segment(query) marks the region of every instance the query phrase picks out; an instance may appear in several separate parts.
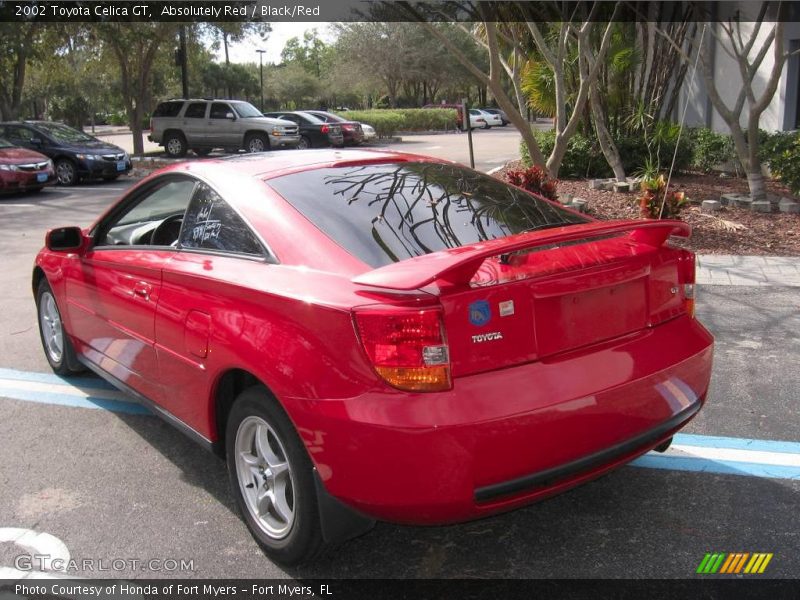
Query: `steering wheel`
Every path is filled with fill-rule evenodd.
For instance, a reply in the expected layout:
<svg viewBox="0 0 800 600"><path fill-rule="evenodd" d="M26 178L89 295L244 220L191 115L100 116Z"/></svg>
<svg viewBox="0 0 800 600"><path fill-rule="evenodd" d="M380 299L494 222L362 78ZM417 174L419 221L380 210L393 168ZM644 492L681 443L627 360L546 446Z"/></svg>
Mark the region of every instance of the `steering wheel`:
<svg viewBox="0 0 800 600"><path fill-rule="evenodd" d="M150 245L159 246L173 246L177 244L180 234L183 216L182 213L166 217L153 231L150 240Z"/></svg>

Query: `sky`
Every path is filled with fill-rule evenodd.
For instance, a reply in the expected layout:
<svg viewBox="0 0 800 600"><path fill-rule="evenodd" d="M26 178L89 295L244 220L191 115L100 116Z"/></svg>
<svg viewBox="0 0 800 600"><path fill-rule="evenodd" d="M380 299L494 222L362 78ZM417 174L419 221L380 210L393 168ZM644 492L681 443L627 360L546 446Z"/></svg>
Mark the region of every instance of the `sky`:
<svg viewBox="0 0 800 600"><path fill-rule="evenodd" d="M323 40L328 42L333 40L328 30L329 22L272 22L272 31L266 42L262 42L258 37L247 39L240 43L229 46L230 61L236 63L259 62L258 49L262 49L268 51L264 56L264 64L280 62L280 55L287 41L293 37L302 37L305 31L316 28ZM224 51L221 47L217 54L217 60L224 61Z"/></svg>

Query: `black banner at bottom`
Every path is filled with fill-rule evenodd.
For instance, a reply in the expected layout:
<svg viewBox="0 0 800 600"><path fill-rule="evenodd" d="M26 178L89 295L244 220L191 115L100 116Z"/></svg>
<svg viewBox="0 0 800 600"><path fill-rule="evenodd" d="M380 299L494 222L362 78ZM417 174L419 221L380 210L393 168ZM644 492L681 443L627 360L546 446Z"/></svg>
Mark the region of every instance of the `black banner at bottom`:
<svg viewBox="0 0 800 600"><path fill-rule="evenodd" d="M690 598L744 600L798 600L800 596L800 580L781 580L746 578L701 578L689 580L633 580L617 579L533 580L437 579L415 580L291 580L193 580L189 579L153 580L137 580L41 579L28 578L20 580L0 580L0 598L7 600L17 598L30 600L47 599L92 600L150 600L155 599L216 600L234 598L238 600L455 600L485 599L490 600L522 600L563 598L594 600L606 598L617 600L650 600Z"/></svg>

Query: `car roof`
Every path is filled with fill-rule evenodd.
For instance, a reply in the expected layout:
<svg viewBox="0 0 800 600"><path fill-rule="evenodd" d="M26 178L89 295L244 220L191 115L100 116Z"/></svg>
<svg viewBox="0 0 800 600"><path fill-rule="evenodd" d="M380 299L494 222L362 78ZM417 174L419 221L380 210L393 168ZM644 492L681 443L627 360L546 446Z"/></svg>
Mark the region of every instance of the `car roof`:
<svg viewBox="0 0 800 600"><path fill-rule="evenodd" d="M448 163L449 161L436 158L395 151L364 149L365 150L327 148L311 150L284 150L261 153L237 155L205 160L201 162L185 162L175 166L172 170L191 172L198 169L211 171L222 174L232 168L240 174L257 178L266 179L293 172L316 168L366 164L420 161Z"/></svg>

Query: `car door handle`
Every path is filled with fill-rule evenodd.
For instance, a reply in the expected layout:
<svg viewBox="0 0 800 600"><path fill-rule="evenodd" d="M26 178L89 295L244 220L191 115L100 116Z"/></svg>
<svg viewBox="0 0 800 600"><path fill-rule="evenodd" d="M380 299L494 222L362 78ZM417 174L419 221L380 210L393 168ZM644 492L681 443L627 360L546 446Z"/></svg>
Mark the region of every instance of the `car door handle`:
<svg viewBox="0 0 800 600"><path fill-rule="evenodd" d="M135 285L133 290L134 294L141 297L145 300L149 300L152 289L151 285L144 282L139 282L135 284Z"/></svg>

